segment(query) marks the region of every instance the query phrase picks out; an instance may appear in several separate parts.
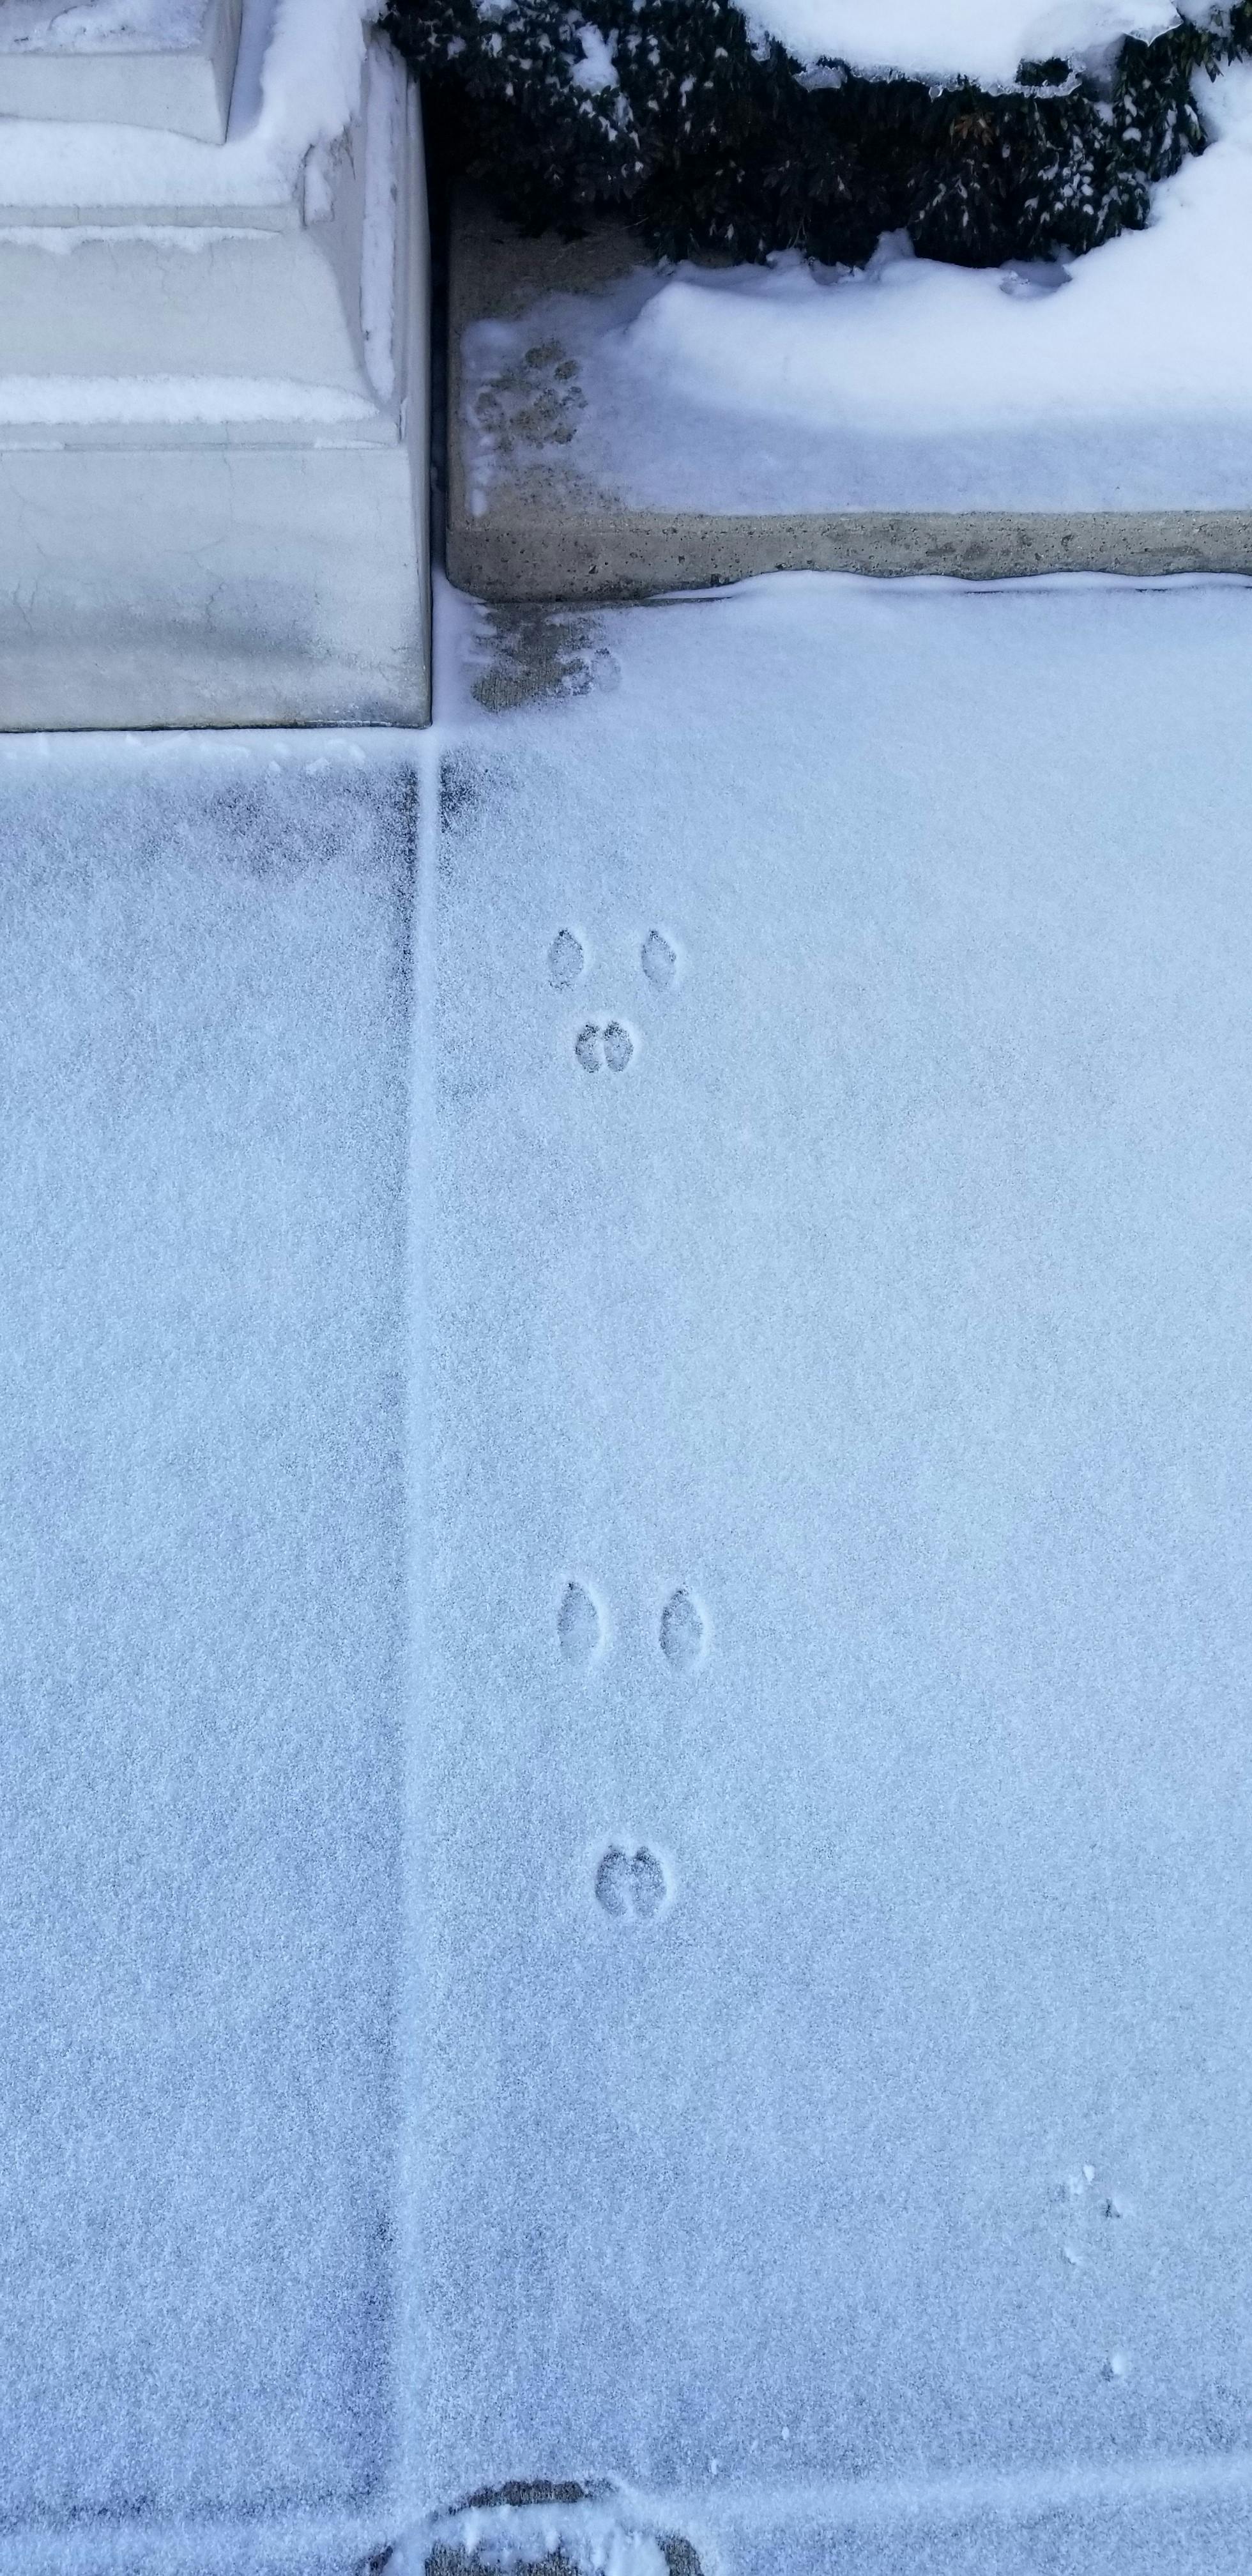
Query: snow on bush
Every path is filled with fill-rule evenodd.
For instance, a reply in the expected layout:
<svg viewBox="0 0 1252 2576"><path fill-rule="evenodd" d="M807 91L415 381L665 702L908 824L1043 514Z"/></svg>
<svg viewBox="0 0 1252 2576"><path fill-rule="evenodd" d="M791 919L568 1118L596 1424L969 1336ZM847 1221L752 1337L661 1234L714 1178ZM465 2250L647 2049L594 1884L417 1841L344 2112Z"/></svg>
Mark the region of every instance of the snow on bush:
<svg viewBox="0 0 1252 2576"><path fill-rule="evenodd" d="M920 255L973 265L1083 251L1148 220L1151 189L1207 141L1194 90L1195 75L1252 48L1252 0L1200 22L1180 19L1152 0L939 0L928 12L911 0L753 0L747 15L730 0L392 0L391 26L427 83L436 156L446 173L469 174L528 228L576 227L597 209L626 211L659 253L757 259L791 246L825 261L862 264L883 234L906 230Z"/></svg>

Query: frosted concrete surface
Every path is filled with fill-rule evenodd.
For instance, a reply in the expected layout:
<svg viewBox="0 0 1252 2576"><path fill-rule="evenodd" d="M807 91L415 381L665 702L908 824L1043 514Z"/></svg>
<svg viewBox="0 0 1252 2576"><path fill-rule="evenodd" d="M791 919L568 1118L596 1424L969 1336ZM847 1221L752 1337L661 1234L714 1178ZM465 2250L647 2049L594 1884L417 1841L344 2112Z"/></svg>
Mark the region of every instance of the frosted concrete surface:
<svg viewBox="0 0 1252 2576"><path fill-rule="evenodd" d="M0 1058L4 1095L2 1640L4 1714L0 2032L5 2072L0 2209L0 2559L6 2567L354 2567L392 2516L397 2249L394 2109L405 1673L404 1294L408 929L415 807L412 773L321 742L310 754L238 746L0 746Z"/></svg>
<svg viewBox="0 0 1252 2576"><path fill-rule="evenodd" d="M1039 585L1017 593L795 580L598 616L471 615L447 592L435 738L0 743L0 1074L3 1096L0 1904L0 2570L19 2576L639 2576L1245 2576L1252 2554L1250 1915L1252 1000L1246 586Z"/></svg>
<svg viewBox="0 0 1252 2576"><path fill-rule="evenodd" d="M226 136L240 32L241 0L85 0L77 7L60 0L6 0L0 15L0 117L153 127L220 144Z"/></svg>
<svg viewBox="0 0 1252 2576"><path fill-rule="evenodd" d="M735 2576L1236 2576L1252 2555L1250 1671L1252 899L1247 868L1249 589L1060 585L997 593L785 579L735 594L559 621L548 666L566 701L469 724L449 758L418 1128L434 1137L425 1247L426 1545L420 1789L421 2474L436 2501L525 2479L616 2476ZM503 612L474 626L463 674L485 700L524 620ZM513 2540L572 2524L592 2568L597 2504L536 2507ZM452 2527L490 2550L501 2530L487 2507Z"/></svg>

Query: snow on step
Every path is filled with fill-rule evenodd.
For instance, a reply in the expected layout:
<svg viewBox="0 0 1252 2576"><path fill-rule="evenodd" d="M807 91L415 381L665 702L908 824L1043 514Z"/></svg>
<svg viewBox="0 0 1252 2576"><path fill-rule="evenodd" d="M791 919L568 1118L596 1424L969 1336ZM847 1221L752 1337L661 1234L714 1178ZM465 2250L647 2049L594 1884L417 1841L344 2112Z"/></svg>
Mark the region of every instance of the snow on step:
<svg viewBox="0 0 1252 2576"><path fill-rule="evenodd" d="M997 593L791 580L595 621L600 688L568 706L471 725L450 755L418 1122L434 1142L424 1246L425 1596L419 1783L421 2373L413 2392L426 2492L438 2501L515 2479L616 2475L750 2576L1098 2568L1107 2576L1233 2576L1252 2548L1250 1922L1252 954L1246 705L1252 592L1063 584ZM623 1070L580 1060L582 1030L632 1030Z"/></svg>
<svg viewBox="0 0 1252 2576"><path fill-rule="evenodd" d="M65 6L63 0L6 0L0 15L0 116L165 129L217 144L225 139L240 34L241 0L83 0L83 6Z"/></svg>
<svg viewBox="0 0 1252 2576"><path fill-rule="evenodd" d="M393 2470L394 1967L404 1672L402 1199L404 1189L409 775L324 745L311 764L233 748L0 748L0 1058L5 1106L1 1581L4 1720L0 2001L5 2153L0 2178L0 2490L11 2565L98 2565L149 2545L163 2567L216 2566L213 2516L251 2531L254 2564L288 2512L358 2527L363 2497ZM293 2564L324 2565L313 2533ZM176 2525L200 2534L188 2563Z"/></svg>

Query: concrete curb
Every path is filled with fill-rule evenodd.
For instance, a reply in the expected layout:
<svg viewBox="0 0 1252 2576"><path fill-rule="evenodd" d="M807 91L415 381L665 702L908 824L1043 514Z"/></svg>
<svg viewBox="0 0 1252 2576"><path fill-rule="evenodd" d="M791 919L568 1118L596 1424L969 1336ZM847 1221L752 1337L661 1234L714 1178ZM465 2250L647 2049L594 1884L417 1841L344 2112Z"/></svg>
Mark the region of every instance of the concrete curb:
<svg viewBox="0 0 1252 2576"><path fill-rule="evenodd" d="M450 263L447 571L453 583L484 599L506 602L614 599L722 585L777 570L839 571L896 578L924 574L988 581L1061 571L1087 571L1146 577L1185 573L1252 573L1252 509L932 512L849 510L725 514L624 507L570 475L519 474L515 487L498 487L489 507L476 514L469 507L462 436L461 341L474 321L513 317L547 292L591 292L637 265L640 249L624 225L604 222L577 243L549 235L527 240L467 192L454 210Z"/></svg>
<svg viewBox="0 0 1252 2576"><path fill-rule="evenodd" d="M890 577L930 574L984 581L1060 571L1095 571L1143 577L1192 572L1252 572L1252 513L1006 514L806 513L736 519L703 514L606 511L585 517L534 512L456 520L450 514L447 544L449 576L455 584L485 599L507 602L631 598L666 590L715 587L777 570L839 571Z"/></svg>

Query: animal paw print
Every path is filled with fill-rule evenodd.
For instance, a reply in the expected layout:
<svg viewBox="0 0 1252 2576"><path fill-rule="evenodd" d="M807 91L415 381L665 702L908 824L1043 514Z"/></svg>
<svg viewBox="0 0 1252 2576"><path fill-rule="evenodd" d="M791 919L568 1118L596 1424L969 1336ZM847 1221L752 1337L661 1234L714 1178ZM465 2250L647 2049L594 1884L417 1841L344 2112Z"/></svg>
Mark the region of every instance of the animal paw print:
<svg viewBox="0 0 1252 2576"><path fill-rule="evenodd" d="M1123 2193L1101 2178L1094 2164L1088 2163L1066 2174L1056 2186L1055 2199L1064 2212L1062 2254L1071 2267L1079 2268L1104 2245L1103 2228L1128 2218L1131 2206Z"/></svg>
<svg viewBox="0 0 1252 2576"><path fill-rule="evenodd" d="M704 1616L688 1590L681 1586L668 1599L662 1611L659 1626L659 1644L673 1672L685 1674L701 1661L706 1647L707 1628Z"/></svg>
<svg viewBox="0 0 1252 2576"><path fill-rule="evenodd" d="M660 1914L672 1893L665 1865L653 1849L642 1845L631 1851L615 1843L603 1853L595 1873L594 1893L604 1913L621 1923L651 1921Z"/></svg>
<svg viewBox="0 0 1252 2576"><path fill-rule="evenodd" d="M587 398L578 381L579 366L557 340L551 339L529 346L518 360L481 385L473 396L471 406L475 426L490 449L502 458L524 451L568 446L573 441Z"/></svg>
<svg viewBox="0 0 1252 2576"><path fill-rule="evenodd" d="M1055 2187L1054 2198L1062 2212L1059 2253L1061 2260L1071 2273L1079 2276L1092 2266L1108 2282L1108 2264L1116 2245L1121 2225L1131 2214L1131 2204L1119 2189L1111 2188L1093 2163L1086 2163L1065 2175ZM1119 2348L1107 2353L1101 2364L1101 2377L1110 2384L1119 2384L1129 2376L1131 2367L1129 2355Z"/></svg>
<svg viewBox="0 0 1252 2576"><path fill-rule="evenodd" d="M591 1592L576 1580L570 1579L562 1598L557 1617L557 1634L561 1652L566 1661L576 1667L586 1667L603 1644L604 1624L600 1610Z"/></svg>
<svg viewBox="0 0 1252 2576"><path fill-rule="evenodd" d="M587 1020L574 1037L574 1056L581 1069L590 1074L606 1069L618 1074L627 1069L637 1050L638 1038L625 1021L616 1016L605 1022ZM548 979L554 991L569 992L585 972L588 960L585 942L568 924L557 931L547 951ZM654 994L668 993L679 973L679 952L664 932L654 926L644 939L639 953L642 972Z"/></svg>
<svg viewBox="0 0 1252 2576"><path fill-rule="evenodd" d="M679 961L677 951L664 933L654 927L648 933L640 953L640 961L644 975L655 991L662 992L671 989L677 975Z"/></svg>
<svg viewBox="0 0 1252 2576"><path fill-rule="evenodd" d="M588 1021L577 1034L574 1046L575 1058L585 1072L594 1073L604 1067L615 1073L624 1072L635 1054L635 1042L626 1026L616 1019L604 1024Z"/></svg>
<svg viewBox="0 0 1252 2576"><path fill-rule="evenodd" d="M548 951L549 978L555 990L562 991L570 989L585 969L586 958L585 949L577 934L567 927L557 933Z"/></svg>
<svg viewBox="0 0 1252 2576"><path fill-rule="evenodd" d="M572 1576L567 1582L558 1607L556 1622L557 1641L564 1659L578 1668L587 1665L605 1647L607 1632L606 1614L588 1586ZM686 1586L681 1586L670 1595L660 1613L657 1634L660 1649L673 1672L680 1675L690 1672L704 1657L709 1639L706 1615Z"/></svg>

